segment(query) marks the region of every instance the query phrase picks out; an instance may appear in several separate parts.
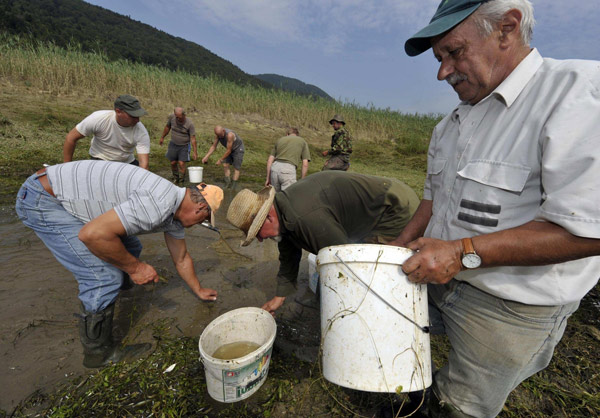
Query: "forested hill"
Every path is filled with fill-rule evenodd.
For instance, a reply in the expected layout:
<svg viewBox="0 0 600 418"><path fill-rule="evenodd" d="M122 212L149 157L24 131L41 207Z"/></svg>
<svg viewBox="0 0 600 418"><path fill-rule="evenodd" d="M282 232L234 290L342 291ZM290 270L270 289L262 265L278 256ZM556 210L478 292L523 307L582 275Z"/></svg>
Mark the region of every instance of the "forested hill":
<svg viewBox="0 0 600 418"><path fill-rule="evenodd" d="M284 90L291 91L304 95L310 95L325 98L325 99L334 100L327 93L318 87L310 84L307 84L297 79L274 74L259 74L254 76L264 81Z"/></svg>
<svg viewBox="0 0 600 418"><path fill-rule="evenodd" d="M79 0L0 0L0 31L22 36L26 35L36 40L51 41L62 47L79 43L84 51L102 52L111 60L122 59L164 67L174 70L178 69L204 76L214 75L241 84L270 85L246 73L230 62L219 57L200 45L168 34L145 24L108 10Z"/></svg>

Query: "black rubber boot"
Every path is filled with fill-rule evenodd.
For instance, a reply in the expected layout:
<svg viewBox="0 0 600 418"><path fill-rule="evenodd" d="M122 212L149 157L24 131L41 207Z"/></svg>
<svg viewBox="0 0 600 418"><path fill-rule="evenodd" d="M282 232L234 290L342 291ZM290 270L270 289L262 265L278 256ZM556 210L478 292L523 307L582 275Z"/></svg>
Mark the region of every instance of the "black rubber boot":
<svg viewBox="0 0 600 418"><path fill-rule="evenodd" d="M179 178L178 183L182 186L184 185L185 181L186 172L185 171L183 172L179 172Z"/></svg>
<svg viewBox="0 0 600 418"><path fill-rule="evenodd" d="M82 313L79 317L79 333L84 352L84 356L83 365L88 368L97 368L126 359L133 359L138 357L143 353L151 348L151 345L147 343L130 345L121 347L119 344L115 344L112 338L112 331L114 311L114 303L103 310L95 313L85 311L82 304Z"/></svg>
<svg viewBox="0 0 600 418"><path fill-rule="evenodd" d="M120 288L120 290L124 290L124 291L132 289L134 287L134 283L131 279L129 275L130 274L124 273L123 275L122 282Z"/></svg>
<svg viewBox="0 0 600 418"><path fill-rule="evenodd" d="M172 179L173 183L178 184L180 180L180 174L178 169L174 169L173 171L172 169L172 174L173 178Z"/></svg>

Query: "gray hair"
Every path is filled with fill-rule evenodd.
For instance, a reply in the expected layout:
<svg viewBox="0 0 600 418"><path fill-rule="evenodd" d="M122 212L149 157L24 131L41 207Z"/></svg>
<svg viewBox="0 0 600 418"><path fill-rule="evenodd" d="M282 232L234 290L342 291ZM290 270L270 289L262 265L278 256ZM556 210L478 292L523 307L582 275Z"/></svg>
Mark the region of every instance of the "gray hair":
<svg viewBox="0 0 600 418"><path fill-rule="evenodd" d="M516 9L520 11L522 15L520 26L520 32L521 40L524 45L529 45L533 34L533 29L535 22L533 11L533 6L529 0L493 0L482 4L473 15L473 20L483 36L487 37L491 34L498 23L500 23L505 13L512 9Z"/></svg>

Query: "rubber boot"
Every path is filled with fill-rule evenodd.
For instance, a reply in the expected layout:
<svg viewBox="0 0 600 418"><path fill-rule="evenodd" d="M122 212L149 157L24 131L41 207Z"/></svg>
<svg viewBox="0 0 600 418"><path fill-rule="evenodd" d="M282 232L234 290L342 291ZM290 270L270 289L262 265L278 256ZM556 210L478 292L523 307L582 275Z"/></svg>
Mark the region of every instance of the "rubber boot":
<svg viewBox="0 0 600 418"><path fill-rule="evenodd" d="M231 186L231 178L226 176L224 178L225 185L224 188L227 189L229 189Z"/></svg>
<svg viewBox="0 0 600 418"><path fill-rule="evenodd" d="M184 170L183 172L179 172L179 177L178 184L181 186L183 186L185 182L185 179L186 173Z"/></svg>
<svg viewBox="0 0 600 418"><path fill-rule="evenodd" d="M237 189L237 185L238 181L237 180L233 180L231 183L230 189L234 191L238 190Z"/></svg>
<svg viewBox="0 0 600 418"><path fill-rule="evenodd" d="M179 183L180 175L179 170L177 169L173 169L172 172L172 181L174 184L178 184Z"/></svg>
<svg viewBox="0 0 600 418"><path fill-rule="evenodd" d="M129 290L133 288L134 284L129 275L130 274L124 273L123 272L122 284L121 282L120 290L125 290L123 291Z"/></svg>
<svg viewBox="0 0 600 418"><path fill-rule="evenodd" d="M108 365L126 359L133 359L138 357L143 353L151 348L151 345L147 343L130 345L121 347L113 342L112 333L114 310L114 303L103 310L95 313L85 311L83 304L81 307L82 313L79 317L79 333L84 353L83 365L88 368L96 368Z"/></svg>

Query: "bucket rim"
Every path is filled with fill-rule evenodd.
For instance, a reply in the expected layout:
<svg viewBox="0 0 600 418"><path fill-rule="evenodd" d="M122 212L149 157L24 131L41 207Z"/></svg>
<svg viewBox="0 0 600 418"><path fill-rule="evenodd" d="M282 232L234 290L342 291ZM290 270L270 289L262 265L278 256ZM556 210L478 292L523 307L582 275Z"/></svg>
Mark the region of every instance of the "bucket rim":
<svg viewBox="0 0 600 418"><path fill-rule="evenodd" d="M261 308L253 307L242 307L227 312L214 319L208 324L200 335L198 343L200 354L203 360L207 360L214 364L232 364L234 359L239 366L255 358L258 351L269 351L264 348L273 346L277 331L277 325L275 320L271 314ZM207 353L202 344L203 338L214 328L227 319L243 312L242 311L254 313L267 320L272 327L272 333L269 337L268 340L255 350L245 356L229 360L218 359Z"/></svg>
<svg viewBox="0 0 600 418"><path fill-rule="evenodd" d="M414 254L413 250L403 247L389 245L375 244L345 244L325 247L320 250L317 255L317 265L320 266L325 264L340 263L340 261L336 256L336 252L341 257L343 261L347 263L366 262L376 262L386 264L393 264L402 265L406 259L410 258ZM365 250L361 253L368 253L373 255L373 257L358 257L359 253L355 250ZM343 256L349 253L353 253L353 257L345 259ZM379 259L375 258L378 251L383 251Z"/></svg>

